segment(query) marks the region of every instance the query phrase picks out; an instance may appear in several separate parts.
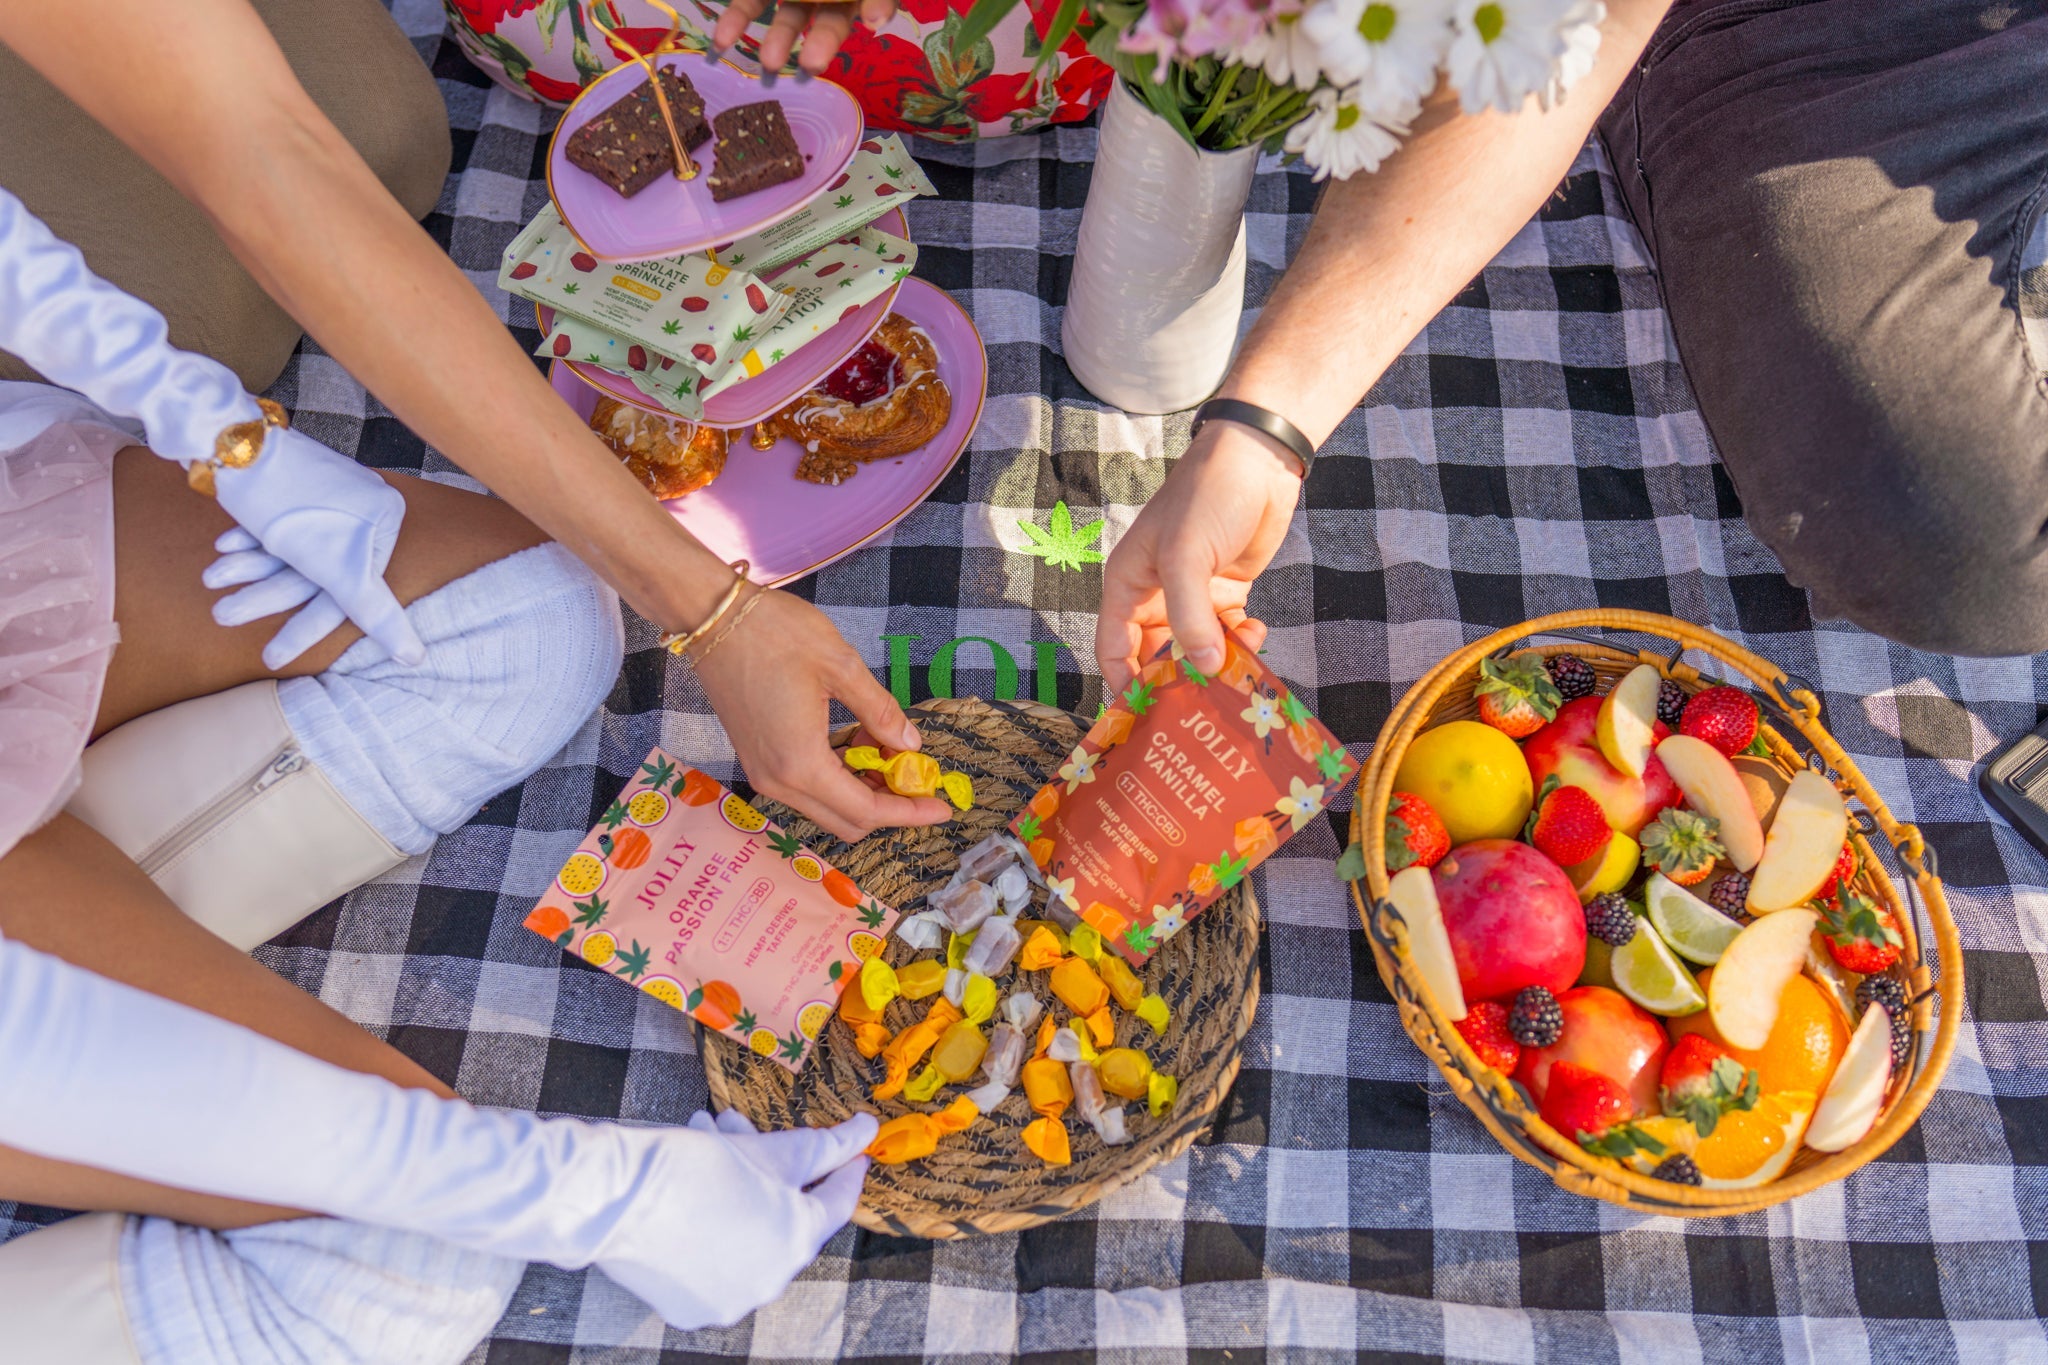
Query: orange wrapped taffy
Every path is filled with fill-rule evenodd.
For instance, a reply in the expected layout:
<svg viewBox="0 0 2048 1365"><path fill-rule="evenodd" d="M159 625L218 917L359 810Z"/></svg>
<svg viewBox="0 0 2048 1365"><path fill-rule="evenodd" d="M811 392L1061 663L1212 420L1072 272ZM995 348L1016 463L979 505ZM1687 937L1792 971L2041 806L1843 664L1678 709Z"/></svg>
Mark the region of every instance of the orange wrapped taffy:
<svg viewBox="0 0 2048 1365"><path fill-rule="evenodd" d="M879 1024L883 1017L883 1011L868 1004L857 980L848 984L842 991L839 998L838 1011L841 1018L856 1028L865 1024Z"/></svg>
<svg viewBox="0 0 2048 1365"><path fill-rule="evenodd" d="M917 1113L907 1114L883 1123L865 1153L881 1164L898 1164L932 1155L941 1137L964 1130L980 1118L980 1112L971 1099L961 1096L945 1109L935 1114Z"/></svg>
<svg viewBox="0 0 2048 1365"><path fill-rule="evenodd" d="M1071 1152L1068 1134L1058 1117L1044 1117L1034 1121L1023 1128L1022 1139L1027 1148L1049 1165L1063 1166L1071 1163Z"/></svg>
<svg viewBox="0 0 2048 1365"><path fill-rule="evenodd" d="M845 752L843 761L854 771L878 771L890 791L903 796L928 797L942 791L957 808L964 811L973 805L974 797L971 779L964 773L942 772L937 762L923 752L903 751L883 760L877 747L856 745Z"/></svg>
<svg viewBox="0 0 2048 1365"><path fill-rule="evenodd" d="M1056 967L1065 957L1057 938L1042 924L1034 930L1021 949L1017 962L1019 968L1026 971L1041 971Z"/></svg>
<svg viewBox="0 0 2048 1365"><path fill-rule="evenodd" d="M1022 1081L1027 1097L1035 1111L1049 1118L1057 1119L1071 1101L1073 1092L1066 1065L1060 1062L1041 1057L1026 1064L1022 1071Z"/></svg>
<svg viewBox="0 0 2048 1365"><path fill-rule="evenodd" d="M1148 1083L1153 1074L1152 1062L1144 1053L1128 1048L1112 1048L1101 1055L1096 1068L1103 1087L1109 1093L1129 1101L1148 1097Z"/></svg>
<svg viewBox="0 0 2048 1365"><path fill-rule="evenodd" d="M948 1028L933 1053L932 1062L938 1074L948 1081L957 1082L972 1076L979 1067L988 1047L988 1041L974 1021L964 1019Z"/></svg>
<svg viewBox="0 0 2048 1365"><path fill-rule="evenodd" d="M863 1057L871 1059L881 1054L893 1037L887 1026L876 1021L852 1025L856 1048Z"/></svg>
<svg viewBox="0 0 2048 1365"><path fill-rule="evenodd" d="M1115 1026L1113 1016L1107 1004L1085 1017L1084 1022L1095 1048L1112 1048L1115 1041Z"/></svg>
<svg viewBox="0 0 2048 1365"><path fill-rule="evenodd" d="M977 1121L981 1112L977 1105L966 1094L956 1098L946 1109L928 1117L939 1129L942 1135L963 1131Z"/></svg>
<svg viewBox="0 0 2048 1365"><path fill-rule="evenodd" d="M1040 1024L1032 1052L1033 1060L1046 1057L1052 1041L1058 1030L1056 1022L1048 1013Z"/></svg>
<svg viewBox="0 0 2048 1365"><path fill-rule="evenodd" d="M1054 968L1050 977L1051 989L1075 1014L1084 1018L1102 1008L1109 1000L1108 988L1093 968L1080 957L1067 958Z"/></svg>
<svg viewBox="0 0 2048 1365"><path fill-rule="evenodd" d="M1141 1002L1144 992L1142 983L1127 963L1115 954L1104 954L1094 965L1118 1005L1128 1011L1135 1011Z"/></svg>
<svg viewBox="0 0 2048 1365"><path fill-rule="evenodd" d="M943 962L933 959L927 959L908 964L897 972L897 980L903 997L912 1000L924 999L939 992L944 984L947 968Z"/></svg>
<svg viewBox="0 0 2048 1365"><path fill-rule="evenodd" d="M942 998L934 1001L923 1020L901 1031L882 1052L887 1070L884 1081L871 1092L876 1101L887 1100L902 1092L909 1081L911 1069L935 1046L945 1031L961 1019L960 1011Z"/></svg>

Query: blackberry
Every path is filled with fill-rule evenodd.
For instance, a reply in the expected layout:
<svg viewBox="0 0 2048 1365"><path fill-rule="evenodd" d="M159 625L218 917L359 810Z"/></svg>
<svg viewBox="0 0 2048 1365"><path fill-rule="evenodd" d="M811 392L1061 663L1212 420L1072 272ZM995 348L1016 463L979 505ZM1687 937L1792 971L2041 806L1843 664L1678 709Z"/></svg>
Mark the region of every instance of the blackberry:
<svg viewBox="0 0 2048 1365"><path fill-rule="evenodd" d="M1522 1046L1535 1048L1548 1047L1561 1036L1564 1021L1561 1009L1551 991L1544 986L1529 986L1517 994L1508 1019L1509 1034Z"/></svg>
<svg viewBox="0 0 2048 1365"><path fill-rule="evenodd" d="M1651 1178L1674 1183L1696 1186L1702 1185L1702 1175L1694 1159L1689 1154L1677 1153L1665 1158L1651 1173Z"/></svg>
<svg viewBox="0 0 2048 1365"><path fill-rule="evenodd" d="M1711 905L1723 914L1746 925L1753 919L1746 910L1746 901L1751 883L1750 875L1739 872L1731 871L1722 875L1710 890L1708 898Z"/></svg>
<svg viewBox="0 0 2048 1365"><path fill-rule="evenodd" d="M1636 917L1626 898L1615 892L1606 892L1595 897L1584 907L1588 933L1612 947L1618 948L1630 943L1637 931Z"/></svg>
<svg viewBox="0 0 2048 1365"><path fill-rule="evenodd" d="M1597 679L1593 668L1583 659L1575 655L1560 653L1545 658L1545 667L1564 700L1568 701L1592 695Z"/></svg>
<svg viewBox="0 0 2048 1365"><path fill-rule="evenodd" d="M1678 683L1667 678L1660 683L1657 704L1657 717L1675 731L1678 727L1689 696Z"/></svg>
<svg viewBox="0 0 2048 1365"><path fill-rule="evenodd" d="M1882 975L1872 975L1864 978L1857 986L1855 996L1858 1003L1867 1009L1873 1003L1882 1004L1887 1012L1890 1026L1891 1064L1894 1071L1904 1067L1910 1054L1912 1029L1903 986L1893 977Z"/></svg>

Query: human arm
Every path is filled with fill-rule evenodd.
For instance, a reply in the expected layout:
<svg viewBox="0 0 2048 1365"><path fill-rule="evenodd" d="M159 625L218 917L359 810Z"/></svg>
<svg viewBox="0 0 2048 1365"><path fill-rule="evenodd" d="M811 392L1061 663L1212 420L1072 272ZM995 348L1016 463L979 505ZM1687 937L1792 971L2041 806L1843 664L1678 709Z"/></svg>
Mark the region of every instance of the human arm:
<svg viewBox="0 0 2048 1365"><path fill-rule="evenodd" d="M550 388L477 290L394 199L306 93L248 0L184 0L177 23L165 25L149 0L79 0L78 4L0 6L0 42L5 42L207 213L238 260L308 333L412 429L583 559L644 616L665 630L686 630L704 621L731 584L730 571L656 503ZM843 770L826 747L824 730L798 727L791 718L823 713L836 696L872 729L916 748L915 728L820 613L777 594L699 667L700 678L756 788L806 810L835 833L853 837L882 824L929 824L945 818L945 803L872 792ZM76 34L115 35L96 45L92 63L75 60Z"/></svg>
<svg viewBox="0 0 2048 1365"><path fill-rule="evenodd" d="M0 1144L196 1192L323 1213L436 1237L476 1250L574 1268L595 1264L681 1329L728 1324L776 1296L853 1213L876 1120L863 1114L830 1129L756 1134L734 1118L677 1128L626 1127L485 1110L326 1063L232 1023L104 978L9 939L0 943Z"/></svg>
<svg viewBox="0 0 2048 1365"><path fill-rule="evenodd" d="M1594 69L1547 113L1532 102L1516 115L1462 114L1448 86L1431 96L1406 143L1377 171L1330 184L1299 253L1263 309L1218 393L1277 411L1321 444L1422 328L1519 232L1565 175L1598 117L1647 42L1668 0L1611 0ZM1251 583L1272 559L1285 536L1300 489L1300 463L1279 442L1233 422L1207 424L1108 558L1095 649L1107 686L1120 690L1171 632L1198 668L1220 667L1223 628L1232 627L1255 648L1265 631L1255 620L1239 625Z"/></svg>

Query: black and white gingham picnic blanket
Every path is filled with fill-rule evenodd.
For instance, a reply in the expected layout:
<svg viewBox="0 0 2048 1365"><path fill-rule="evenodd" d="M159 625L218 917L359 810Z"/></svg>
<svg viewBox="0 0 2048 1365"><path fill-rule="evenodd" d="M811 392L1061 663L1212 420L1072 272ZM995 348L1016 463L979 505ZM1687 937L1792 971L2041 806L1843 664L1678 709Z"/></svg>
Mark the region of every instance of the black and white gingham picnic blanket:
<svg viewBox="0 0 2048 1365"><path fill-rule="evenodd" d="M1972 763L2037 723L2048 682L2039 662L1957 660L1909 652L1842 624L1818 625L1743 524L1688 390L1638 244L1590 153L1544 210L1403 356L1334 437L1253 609L1274 624L1267 660L1347 742L1368 745L1396 696L1448 651L1495 628L1558 609L1641 607L1708 624L1823 685L1832 728L1898 813L1930 835L1961 921L1969 979L1964 1028L1945 1086L1917 1128L1887 1156L1845 1182L1762 1214L1699 1223L1643 1216L1565 1194L1497 1148L1403 1035L1333 868L1335 828L1312 825L1257 875L1267 919L1261 1005L1236 1086L1213 1130L1191 1152L1078 1215L1027 1233L935 1245L844 1231L781 1300L731 1330L679 1335L605 1278L535 1266L478 1363L626 1365L729 1359L1254 1361L1284 1358L1517 1362L2048 1362L2041 1316L2048 1291L2048 866L1980 803ZM555 869L654 743L728 776L732 752L693 680L632 620L627 665L605 708L550 765L432 850L260 951L264 962L382 1035L477 1102L582 1116L679 1123L707 1099L685 1017L566 958L519 923ZM1063 571L1017 552L1060 500L1114 543L1186 441L1186 417L1132 418L1094 404L1067 374L1055 344L1095 132L1082 128L963 147L914 146L942 194L909 206L922 276L952 291L988 340L991 396L970 452L932 498L885 538L799 585L883 671L886 634L906 637L918 697L932 650L959 635L997 640L1029 670L1035 641L1057 640L1057 701L1092 713L1100 690L1089 659L1100 568ZM428 225L526 342L537 342L531 308L494 290L499 250L546 198L540 172L551 115L491 88L439 34L433 0L399 0L449 99L458 164ZM310 343L277 389L300 426L371 464L464 481ZM1262 298L1305 231L1314 192L1305 174L1265 166L1251 195L1250 295ZM989 694L996 681L982 645L958 651L954 690ZM57 1215L0 1205L0 1236Z"/></svg>

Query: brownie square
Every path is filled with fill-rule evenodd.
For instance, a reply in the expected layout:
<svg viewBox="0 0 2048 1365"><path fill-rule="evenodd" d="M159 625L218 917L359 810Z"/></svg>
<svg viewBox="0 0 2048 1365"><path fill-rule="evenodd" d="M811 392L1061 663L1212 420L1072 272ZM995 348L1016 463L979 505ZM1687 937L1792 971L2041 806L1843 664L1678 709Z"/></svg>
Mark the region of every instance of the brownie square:
<svg viewBox="0 0 2048 1365"><path fill-rule="evenodd" d="M717 136L714 167L708 181L714 201L722 202L799 178L805 165L780 103L772 100L737 106L722 112L712 120Z"/></svg>
<svg viewBox="0 0 2048 1365"><path fill-rule="evenodd" d="M637 89L570 135L564 156L572 164L590 173L627 198L674 169L674 152L650 83L643 82ZM685 75L664 68L660 73L664 91L686 149L695 149L709 139L712 133L704 117L704 102Z"/></svg>

